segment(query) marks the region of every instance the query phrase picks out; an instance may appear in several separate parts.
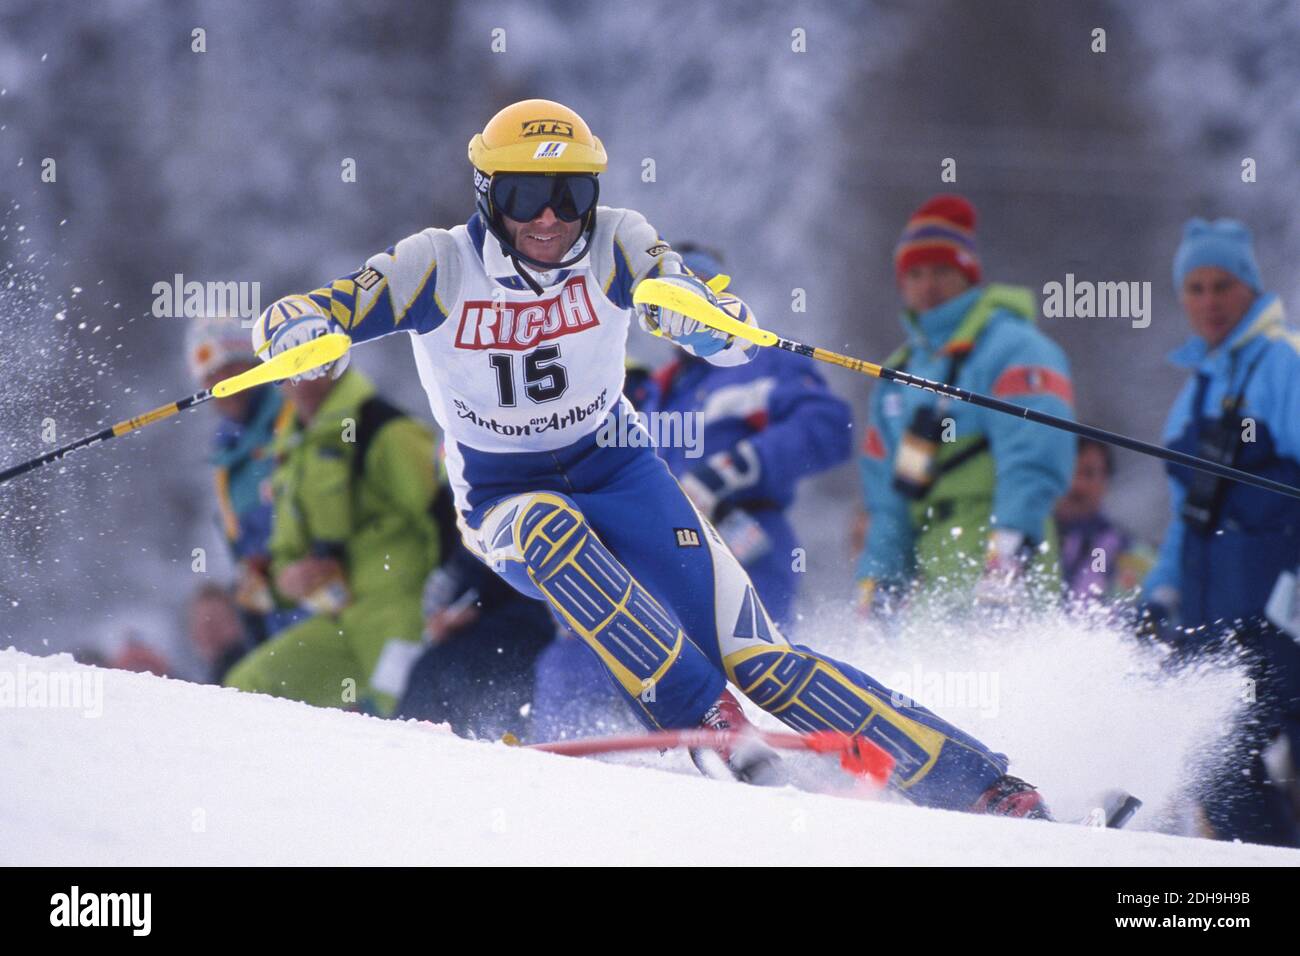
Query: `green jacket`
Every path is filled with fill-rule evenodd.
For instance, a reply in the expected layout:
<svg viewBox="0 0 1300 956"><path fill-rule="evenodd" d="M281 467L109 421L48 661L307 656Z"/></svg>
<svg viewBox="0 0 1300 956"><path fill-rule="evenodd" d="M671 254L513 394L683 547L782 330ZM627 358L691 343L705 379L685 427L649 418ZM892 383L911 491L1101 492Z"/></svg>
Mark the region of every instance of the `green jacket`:
<svg viewBox="0 0 1300 956"><path fill-rule="evenodd" d="M289 563L310 555L335 557L343 564L354 605L376 598L419 602L426 578L439 561L437 528L430 511L438 483L434 436L424 424L375 400L374 386L360 371L350 370L341 377L305 430L295 418L276 437L277 468L272 478L275 497L274 524L269 547L273 576ZM364 461L356 460L361 445Z"/></svg>
<svg viewBox="0 0 1300 956"><path fill-rule="evenodd" d="M1074 460L1074 438L1067 433L1024 422L1020 419L900 385L880 383L873 394L861 463L867 510L872 518L858 576L898 586L919 578L958 598L982 573L989 534L995 527L1018 531L1031 541L1050 545L1046 553L1037 553L1035 575L1056 591L1059 587L1051 509L1070 481ZM904 313L902 320L909 342L885 362L924 378L943 381L1062 417L1073 417L1069 366L1063 351L1034 326L1037 304L1031 290L994 284L976 287L922 314ZM910 424L921 407L931 409L935 418L950 422L933 462L936 479L919 501L904 496L894 484L898 449Z"/></svg>

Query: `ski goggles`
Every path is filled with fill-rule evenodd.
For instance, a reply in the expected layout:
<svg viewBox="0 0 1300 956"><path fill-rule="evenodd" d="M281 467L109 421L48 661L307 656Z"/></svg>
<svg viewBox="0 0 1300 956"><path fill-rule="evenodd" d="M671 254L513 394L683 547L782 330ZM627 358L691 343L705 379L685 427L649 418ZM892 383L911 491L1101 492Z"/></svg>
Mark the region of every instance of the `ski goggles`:
<svg viewBox="0 0 1300 956"><path fill-rule="evenodd" d="M530 222L539 216L545 208L550 207L559 219L568 223L582 220L596 206L599 190L595 174L536 174L500 173L492 176L489 187L489 197L494 210L517 222Z"/></svg>

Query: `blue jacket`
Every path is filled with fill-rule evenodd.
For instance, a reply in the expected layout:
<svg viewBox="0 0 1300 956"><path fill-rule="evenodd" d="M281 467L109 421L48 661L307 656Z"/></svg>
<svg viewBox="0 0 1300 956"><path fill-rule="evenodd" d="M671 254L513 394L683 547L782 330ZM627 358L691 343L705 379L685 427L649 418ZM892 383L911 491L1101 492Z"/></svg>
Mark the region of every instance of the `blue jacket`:
<svg viewBox="0 0 1300 956"><path fill-rule="evenodd" d="M655 374L661 394L645 411L702 412L703 430L702 457L688 457L685 447L658 448L658 453L676 477L683 477L713 452L727 450L747 438L759 457L759 480L733 503L757 520L771 542L770 550L746 567L769 611L779 621L787 622L798 579L790 555L798 540L784 512L794 502L798 480L849 460L852 450L852 414L848 404L831 391L810 360L774 349L764 349L748 364L723 368L689 358L673 362Z"/></svg>
<svg viewBox="0 0 1300 956"><path fill-rule="evenodd" d="M1198 454L1198 438L1206 423L1221 416L1225 399L1240 394L1243 402L1231 425L1242 429L1241 418L1254 420L1254 441L1241 443L1233 466L1289 484L1300 484L1300 334L1286 325L1281 301L1273 294L1261 295L1221 346L1213 350L1197 335L1170 355L1170 361L1194 373L1175 399L1162 435L1167 446ZM1157 562L1143 584L1143 597L1168 605L1167 591L1179 594L1180 623L1191 627L1222 619L1246 618L1262 612L1280 571L1295 568L1300 561L1300 501L1234 482L1224 482L1217 525L1207 533L1196 532L1181 515L1192 474L1187 468L1169 466L1173 518L1161 546Z"/></svg>
<svg viewBox="0 0 1300 956"><path fill-rule="evenodd" d="M276 422L289 410L280 391L270 386L257 389L246 422L237 422L222 418L216 431L211 462L216 468L215 477L223 531L234 561L267 557L272 520L272 502L268 491L262 487L275 467L272 444Z"/></svg>
<svg viewBox="0 0 1300 956"><path fill-rule="evenodd" d="M859 565L859 576L900 584L914 573L914 547L917 535L909 500L893 487L894 459L902 437L920 406L931 406L940 418L953 418L955 434L963 439L981 435L988 443L996 474L992 496L992 521L997 527L1019 531L1032 541L1043 540L1054 502L1067 489L1074 466L1075 440L1071 434L905 386L880 382L872 395L860 469L870 521L866 543ZM932 380L941 380L1061 417L1072 417L1072 387L1067 359L1062 349L1033 325L1034 299L1029 290L980 285L920 315L904 313L901 320L908 337L905 351L888 362L904 361L906 371ZM986 323L971 340L962 326L978 310L989 312ZM955 382L950 378L954 364L960 365Z"/></svg>

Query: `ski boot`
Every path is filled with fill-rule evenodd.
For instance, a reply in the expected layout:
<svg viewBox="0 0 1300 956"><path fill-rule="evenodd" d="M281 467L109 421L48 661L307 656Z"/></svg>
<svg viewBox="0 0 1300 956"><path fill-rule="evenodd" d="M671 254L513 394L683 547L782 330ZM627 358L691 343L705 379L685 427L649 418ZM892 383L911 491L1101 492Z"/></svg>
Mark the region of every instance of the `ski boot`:
<svg viewBox="0 0 1300 956"><path fill-rule="evenodd" d="M697 768L706 776L715 778L727 775L739 781L760 786L782 786L788 783L788 774L779 755L756 734L752 725L745 716L739 703L729 690L724 690L720 698L707 711L700 723L702 729L717 731L733 731L748 735L745 739L716 748L691 748L690 755Z"/></svg>
<svg viewBox="0 0 1300 956"><path fill-rule="evenodd" d="M1054 820L1037 789L1019 778L1005 774L992 784L981 796L971 808L971 812L1030 819Z"/></svg>

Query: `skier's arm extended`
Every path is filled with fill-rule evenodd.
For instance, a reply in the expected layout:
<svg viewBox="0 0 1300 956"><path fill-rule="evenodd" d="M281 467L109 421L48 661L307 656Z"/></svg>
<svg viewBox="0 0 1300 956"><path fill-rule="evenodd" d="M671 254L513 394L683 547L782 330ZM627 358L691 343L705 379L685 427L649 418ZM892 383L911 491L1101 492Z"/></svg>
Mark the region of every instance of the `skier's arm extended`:
<svg viewBox="0 0 1300 956"><path fill-rule="evenodd" d="M429 229L402 240L385 252L370 257L364 267L303 295L290 295L274 302L254 324L253 345L264 360L293 346L326 333L344 332L356 343L396 332L424 333L436 328L446 319L446 307L458 297L460 267L453 240L444 230ZM346 358L313 373L324 374L327 370L337 376L346 364ZM315 377L311 371L303 377Z"/></svg>

